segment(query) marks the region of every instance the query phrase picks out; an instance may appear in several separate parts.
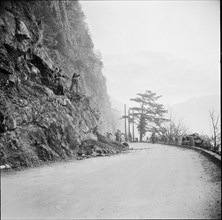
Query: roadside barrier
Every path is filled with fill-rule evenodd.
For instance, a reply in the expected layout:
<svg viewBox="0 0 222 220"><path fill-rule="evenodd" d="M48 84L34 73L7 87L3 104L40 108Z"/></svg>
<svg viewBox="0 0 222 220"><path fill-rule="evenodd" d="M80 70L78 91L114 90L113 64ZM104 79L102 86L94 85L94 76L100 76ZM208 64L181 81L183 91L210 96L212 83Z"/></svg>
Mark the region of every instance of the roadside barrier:
<svg viewBox="0 0 222 220"><path fill-rule="evenodd" d="M206 156L207 157L220 167L221 167L221 155L219 155L209 150L204 149L200 147L194 146L182 145L168 144L164 144L167 145L179 147L190 149L192 149Z"/></svg>

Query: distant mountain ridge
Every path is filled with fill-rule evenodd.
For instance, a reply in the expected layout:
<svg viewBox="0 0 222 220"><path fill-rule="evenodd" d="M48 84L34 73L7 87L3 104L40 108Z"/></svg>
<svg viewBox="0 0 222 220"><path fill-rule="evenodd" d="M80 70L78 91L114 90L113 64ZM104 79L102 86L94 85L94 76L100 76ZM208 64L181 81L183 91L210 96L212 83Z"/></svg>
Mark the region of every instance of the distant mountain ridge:
<svg viewBox="0 0 222 220"><path fill-rule="evenodd" d="M124 112L124 103L121 102L112 97L110 97L111 107L117 110L122 112L123 114Z"/></svg>
<svg viewBox="0 0 222 220"><path fill-rule="evenodd" d="M110 98L111 105L112 111L112 115L113 113L114 119L115 127L121 130L122 131L124 131L124 122L122 118L121 120L122 115L124 115L124 104L117 100L111 97Z"/></svg>
<svg viewBox="0 0 222 220"><path fill-rule="evenodd" d="M215 109L216 113L220 116L221 109L220 108L220 95L218 94L212 94L214 95L210 95L198 97L193 97L188 100L184 102L172 105L169 107L169 111L178 119L182 119L183 123L187 126L190 132L196 132L200 134L204 134L211 135L211 128L209 114L209 110Z"/></svg>

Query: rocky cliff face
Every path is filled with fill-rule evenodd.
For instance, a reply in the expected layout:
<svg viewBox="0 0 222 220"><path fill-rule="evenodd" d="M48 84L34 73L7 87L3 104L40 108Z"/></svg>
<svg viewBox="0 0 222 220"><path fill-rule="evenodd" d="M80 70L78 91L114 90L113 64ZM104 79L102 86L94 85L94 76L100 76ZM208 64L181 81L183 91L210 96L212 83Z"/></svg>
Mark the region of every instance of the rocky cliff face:
<svg viewBox="0 0 222 220"><path fill-rule="evenodd" d="M77 1L1 1L0 6L0 131L1 163L16 167L21 166L29 166L44 161L64 159L84 155L100 154L120 152L125 146L111 142L97 133L100 132L114 131L109 99L107 92L105 79L102 73L103 64L99 53L95 51L80 5ZM61 69L64 76L64 95L58 95L55 77L57 69ZM74 72L80 74L80 93L70 91L71 79Z"/></svg>

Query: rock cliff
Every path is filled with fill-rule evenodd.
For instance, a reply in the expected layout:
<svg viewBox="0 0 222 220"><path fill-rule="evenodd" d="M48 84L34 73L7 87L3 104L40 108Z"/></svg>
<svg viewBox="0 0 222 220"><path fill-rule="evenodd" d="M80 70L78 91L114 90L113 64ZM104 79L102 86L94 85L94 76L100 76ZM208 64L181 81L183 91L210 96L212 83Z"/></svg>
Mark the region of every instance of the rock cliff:
<svg viewBox="0 0 222 220"><path fill-rule="evenodd" d="M113 132L115 128L111 111L109 99L106 88L106 80L102 73L103 64L100 53L95 50L87 25L84 21L84 15L78 1L8 1L0 1L0 133L1 165L6 163L13 167L30 166L46 161L60 160L75 157L82 157L96 155L104 155L110 153L115 153L126 149L123 145L108 140L98 133ZM78 92L70 90L72 76L75 72L80 75ZM64 96L58 93L58 85L55 79L60 68L63 79Z"/></svg>

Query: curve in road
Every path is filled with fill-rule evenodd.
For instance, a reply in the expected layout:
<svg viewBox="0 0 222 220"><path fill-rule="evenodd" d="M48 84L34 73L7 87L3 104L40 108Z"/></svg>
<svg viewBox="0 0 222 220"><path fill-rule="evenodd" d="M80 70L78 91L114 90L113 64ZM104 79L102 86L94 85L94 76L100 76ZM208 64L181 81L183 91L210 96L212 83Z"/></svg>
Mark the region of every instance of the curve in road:
<svg viewBox="0 0 222 220"><path fill-rule="evenodd" d="M35 168L31 168L23 171L10 173L2 173L1 192L2 199L1 201L2 219L47 219L51 218L56 219L80 219L88 218L92 219L121 218L170 218L185 219L183 218L221 219L221 172L220 167L210 161L208 158L197 152L189 149L155 144L141 143L134 143L129 146L134 149L126 153L108 157L93 158L80 161L74 161L66 163L61 163Z"/></svg>

